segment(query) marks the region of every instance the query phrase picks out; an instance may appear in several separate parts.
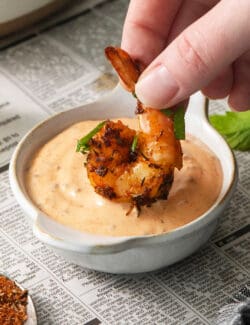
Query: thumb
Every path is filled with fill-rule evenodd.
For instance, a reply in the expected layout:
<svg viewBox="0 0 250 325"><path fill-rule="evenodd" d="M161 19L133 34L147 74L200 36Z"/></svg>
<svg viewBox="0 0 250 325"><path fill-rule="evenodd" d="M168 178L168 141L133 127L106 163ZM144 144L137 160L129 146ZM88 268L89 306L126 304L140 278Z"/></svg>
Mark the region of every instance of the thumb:
<svg viewBox="0 0 250 325"><path fill-rule="evenodd" d="M211 10L181 33L147 68L140 77L136 85L135 90L137 96L144 104L152 107L163 108L169 107L174 105L186 98L196 91L204 87L218 75L221 71L227 67L238 57L248 49L250 48L250 41L249 37L250 29L250 1L246 0L222 0Z"/></svg>

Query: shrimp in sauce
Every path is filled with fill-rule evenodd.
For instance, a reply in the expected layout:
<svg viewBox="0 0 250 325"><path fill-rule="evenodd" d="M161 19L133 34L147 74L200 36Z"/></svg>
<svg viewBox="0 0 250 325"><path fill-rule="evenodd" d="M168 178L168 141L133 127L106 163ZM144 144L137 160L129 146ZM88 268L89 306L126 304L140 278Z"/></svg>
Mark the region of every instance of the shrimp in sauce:
<svg viewBox="0 0 250 325"><path fill-rule="evenodd" d="M160 199L167 199L173 180L174 168L182 168L182 153L180 143L175 137L174 132L174 127L172 119L159 110L146 107L138 101L137 112L139 119L139 131L132 130L120 121L114 122L108 120L101 129L89 142L89 152L87 158L86 166L89 179L96 192L108 199L120 202L131 202L131 207L136 206L140 212L140 207L144 205L149 206L154 202ZM139 70L134 62L126 52L119 48L109 47L104 50L107 57L119 75L129 92L134 93L136 83L140 74Z"/></svg>

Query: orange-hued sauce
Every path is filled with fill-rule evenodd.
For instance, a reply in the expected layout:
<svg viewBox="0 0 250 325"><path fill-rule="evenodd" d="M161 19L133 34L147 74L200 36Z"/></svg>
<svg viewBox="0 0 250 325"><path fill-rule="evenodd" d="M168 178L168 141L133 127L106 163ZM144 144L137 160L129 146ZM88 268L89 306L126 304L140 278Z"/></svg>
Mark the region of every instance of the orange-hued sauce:
<svg viewBox="0 0 250 325"><path fill-rule="evenodd" d="M221 166L218 160L205 145L196 139L191 137L182 142L183 156L183 168L179 171L175 171L174 182L167 201L161 200L155 203L149 208L143 206L139 218L136 211L132 211L127 217L126 213L129 209L129 204L112 202L95 193L89 182L84 165L85 156L75 151L77 140L94 128L99 121L83 121L72 126L53 138L40 149L31 160L26 173L26 188L35 205L53 219L65 225L81 231L96 234L112 236L127 236L157 234L167 232L184 225L198 217L211 207L218 197L221 188L222 178ZM136 128L138 123L136 119L120 119L127 125Z"/></svg>

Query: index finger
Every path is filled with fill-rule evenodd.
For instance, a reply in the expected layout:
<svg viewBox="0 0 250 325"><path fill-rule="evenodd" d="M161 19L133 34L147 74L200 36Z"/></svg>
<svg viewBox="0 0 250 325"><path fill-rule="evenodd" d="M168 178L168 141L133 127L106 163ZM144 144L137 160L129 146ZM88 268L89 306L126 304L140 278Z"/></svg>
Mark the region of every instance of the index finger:
<svg viewBox="0 0 250 325"><path fill-rule="evenodd" d="M146 66L165 48L170 30L175 17L181 5L182 0L152 0L148 1L142 0L131 0L125 22L123 32L121 47L129 53L133 59L140 61Z"/></svg>

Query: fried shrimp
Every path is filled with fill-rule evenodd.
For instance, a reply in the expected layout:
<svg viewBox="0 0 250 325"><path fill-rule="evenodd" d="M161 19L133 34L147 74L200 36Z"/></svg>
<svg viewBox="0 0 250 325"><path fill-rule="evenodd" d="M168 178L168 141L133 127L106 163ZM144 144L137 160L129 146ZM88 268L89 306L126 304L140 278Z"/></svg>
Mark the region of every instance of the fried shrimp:
<svg viewBox="0 0 250 325"><path fill-rule="evenodd" d="M101 126L99 131L88 141L88 148L89 152L87 157L86 166L89 179L96 192L106 198L120 202L130 202L140 210L140 207L144 205L149 206L159 199L167 199L173 180L174 168L182 168L182 154L180 142L175 138L173 120L160 111L152 108L144 107L142 103L138 101L137 112L139 119L139 131L132 130L120 121L115 122L107 120ZM136 65L125 51L118 48L108 47L105 51L108 58L118 73L126 87L130 92L134 93L135 86L140 74Z"/></svg>

